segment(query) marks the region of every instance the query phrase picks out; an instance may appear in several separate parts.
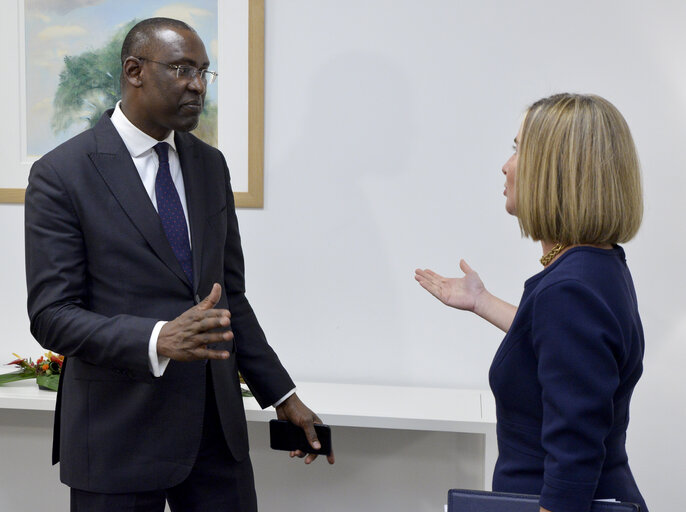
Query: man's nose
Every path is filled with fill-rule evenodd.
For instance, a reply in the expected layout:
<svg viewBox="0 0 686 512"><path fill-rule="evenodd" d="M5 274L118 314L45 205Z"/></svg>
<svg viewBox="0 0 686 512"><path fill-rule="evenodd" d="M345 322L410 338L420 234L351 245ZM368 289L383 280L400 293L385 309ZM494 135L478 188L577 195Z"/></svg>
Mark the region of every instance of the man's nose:
<svg viewBox="0 0 686 512"><path fill-rule="evenodd" d="M197 73L190 81L188 84L188 88L199 93L201 95L205 95L207 85L201 77L201 73Z"/></svg>

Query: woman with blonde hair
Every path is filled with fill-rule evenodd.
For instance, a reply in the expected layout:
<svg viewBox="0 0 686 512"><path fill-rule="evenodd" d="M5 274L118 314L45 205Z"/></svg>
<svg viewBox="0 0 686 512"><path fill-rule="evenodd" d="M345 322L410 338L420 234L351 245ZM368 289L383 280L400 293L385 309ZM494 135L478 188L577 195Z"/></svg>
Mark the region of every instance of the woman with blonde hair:
<svg viewBox="0 0 686 512"><path fill-rule="evenodd" d="M416 271L415 279L445 305L474 312L507 333L492 362L489 379L496 401L499 456L493 478L493 490L540 495L541 512L588 512L594 499L613 499L640 504L642 512L648 511L629 468L625 445L631 394L642 372L644 340L635 291L620 243L628 242L638 231L642 217L642 193L638 158L627 123L611 102L594 95L560 94L539 100L528 109L515 140L515 151L503 167L507 212L517 217L523 235L541 243L543 270L526 281L519 307L506 303L487 291L477 273L461 259L462 278L445 278L427 269Z"/></svg>

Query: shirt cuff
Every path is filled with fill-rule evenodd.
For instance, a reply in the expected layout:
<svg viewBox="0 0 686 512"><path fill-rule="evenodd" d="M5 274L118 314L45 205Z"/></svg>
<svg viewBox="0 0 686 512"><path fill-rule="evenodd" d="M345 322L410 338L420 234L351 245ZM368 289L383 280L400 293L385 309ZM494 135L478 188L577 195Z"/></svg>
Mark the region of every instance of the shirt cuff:
<svg viewBox="0 0 686 512"><path fill-rule="evenodd" d="M161 328L168 322L160 321L155 324L149 340L148 354L149 358L149 368L154 377L161 377L163 374L171 358L164 356L159 356L157 352L157 342Z"/></svg>
<svg viewBox="0 0 686 512"><path fill-rule="evenodd" d="M279 400L273 404L273 407L276 407L280 405L288 398L296 392L297 388L294 388L287 393Z"/></svg>

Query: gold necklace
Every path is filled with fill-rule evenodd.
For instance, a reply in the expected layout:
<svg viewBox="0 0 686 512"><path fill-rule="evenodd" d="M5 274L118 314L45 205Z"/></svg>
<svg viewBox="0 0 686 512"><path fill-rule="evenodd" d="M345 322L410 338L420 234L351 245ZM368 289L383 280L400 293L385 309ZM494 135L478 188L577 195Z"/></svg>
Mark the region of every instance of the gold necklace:
<svg viewBox="0 0 686 512"><path fill-rule="evenodd" d="M552 247L552 249L540 258L540 262L544 267L548 265L566 246L562 244L558 243Z"/></svg>

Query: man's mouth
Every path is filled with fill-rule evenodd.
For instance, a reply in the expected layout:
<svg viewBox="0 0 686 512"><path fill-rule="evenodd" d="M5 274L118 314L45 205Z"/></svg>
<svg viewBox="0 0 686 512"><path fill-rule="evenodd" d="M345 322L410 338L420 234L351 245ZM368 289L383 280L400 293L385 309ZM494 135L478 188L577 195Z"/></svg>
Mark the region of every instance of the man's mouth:
<svg viewBox="0 0 686 512"><path fill-rule="evenodd" d="M181 105L181 109L194 113L198 113L202 112L203 107L201 102L189 102Z"/></svg>

